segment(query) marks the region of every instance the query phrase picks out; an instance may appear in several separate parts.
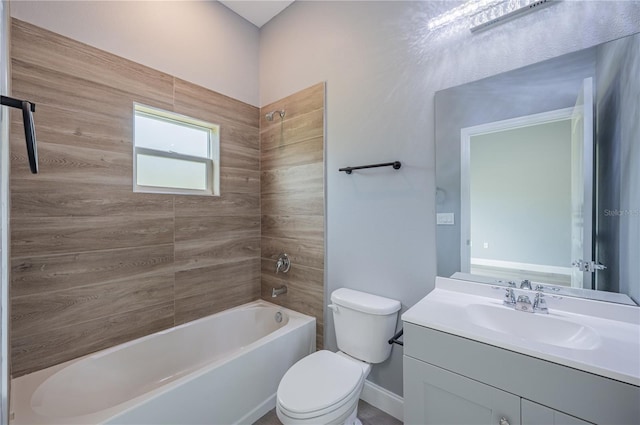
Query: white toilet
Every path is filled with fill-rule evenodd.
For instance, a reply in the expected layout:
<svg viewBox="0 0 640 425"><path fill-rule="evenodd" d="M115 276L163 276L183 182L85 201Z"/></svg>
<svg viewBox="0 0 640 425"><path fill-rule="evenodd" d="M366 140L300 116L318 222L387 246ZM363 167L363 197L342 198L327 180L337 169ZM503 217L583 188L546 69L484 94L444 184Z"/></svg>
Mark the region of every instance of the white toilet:
<svg viewBox="0 0 640 425"><path fill-rule="evenodd" d="M381 363L389 357L392 348L388 341L394 334L398 315L401 305L398 301L341 287L332 293L331 298L334 322L339 352L335 353L326 350L318 351L300 360L287 371L278 387L276 408L277 416L284 425L326 425L330 424L361 425L357 417L357 407L364 382L370 371L372 363Z"/></svg>

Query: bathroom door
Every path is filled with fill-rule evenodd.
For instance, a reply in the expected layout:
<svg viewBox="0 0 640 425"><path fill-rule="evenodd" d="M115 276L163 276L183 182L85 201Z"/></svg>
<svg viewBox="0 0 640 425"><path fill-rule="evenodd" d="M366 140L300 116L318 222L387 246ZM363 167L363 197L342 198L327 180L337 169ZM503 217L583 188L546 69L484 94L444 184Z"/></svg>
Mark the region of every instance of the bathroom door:
<svg viewBox="0 0 640 425"><path fill-rule="evenodd" d="M592 210L593 200L593 135L594 131L593 120L593 78L588 78L583 81L583 86L577 98L572 115L571 154L571 250L572 266L571 287L592 289L592 271L584 271L583 265L591 263L593 256L592 242L593 232L593 214Z"/></svg>

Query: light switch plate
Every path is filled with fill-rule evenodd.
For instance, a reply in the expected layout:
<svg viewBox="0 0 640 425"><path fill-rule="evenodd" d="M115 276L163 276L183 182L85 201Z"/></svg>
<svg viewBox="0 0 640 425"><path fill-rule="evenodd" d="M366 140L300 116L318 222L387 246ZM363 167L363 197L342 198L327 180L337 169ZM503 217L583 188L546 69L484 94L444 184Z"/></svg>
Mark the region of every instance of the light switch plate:
<svg viewBox="0 0 640 425"><path fill-rule="evenodd" d="M453 225L455 224L454 217L454 213L437 213L437 225Z"/></svg>

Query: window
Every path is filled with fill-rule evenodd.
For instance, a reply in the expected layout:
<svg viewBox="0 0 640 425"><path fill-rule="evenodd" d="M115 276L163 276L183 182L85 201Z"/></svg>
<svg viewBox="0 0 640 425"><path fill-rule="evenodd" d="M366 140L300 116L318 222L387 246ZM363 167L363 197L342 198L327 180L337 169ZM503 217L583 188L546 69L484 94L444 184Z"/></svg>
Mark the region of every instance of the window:
<svg viewBox="0 0 640 425"><path fill-rule="evenodd" d="M219 126L181 115L146 106L134 104L134 192L141 192L207 195L219 195Z"/></svg>

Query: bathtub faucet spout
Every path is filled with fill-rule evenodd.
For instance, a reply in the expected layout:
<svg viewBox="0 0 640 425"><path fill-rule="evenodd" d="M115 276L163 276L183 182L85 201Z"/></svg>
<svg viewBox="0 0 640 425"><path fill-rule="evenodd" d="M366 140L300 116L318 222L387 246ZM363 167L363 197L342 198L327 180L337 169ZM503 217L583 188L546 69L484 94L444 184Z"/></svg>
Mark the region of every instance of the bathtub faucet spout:
<svg viewBox="0 0 640 425"><path fill-rule="evenodd" d="M286 294L287 292L287 287L288 286L284 285L279 288L272 288L272 298L274 298L278 296L279 295Z"/></svg>

